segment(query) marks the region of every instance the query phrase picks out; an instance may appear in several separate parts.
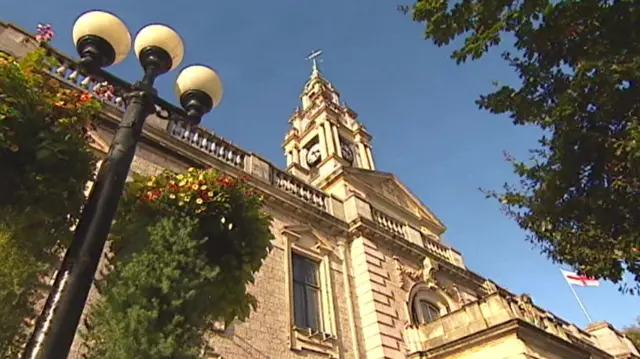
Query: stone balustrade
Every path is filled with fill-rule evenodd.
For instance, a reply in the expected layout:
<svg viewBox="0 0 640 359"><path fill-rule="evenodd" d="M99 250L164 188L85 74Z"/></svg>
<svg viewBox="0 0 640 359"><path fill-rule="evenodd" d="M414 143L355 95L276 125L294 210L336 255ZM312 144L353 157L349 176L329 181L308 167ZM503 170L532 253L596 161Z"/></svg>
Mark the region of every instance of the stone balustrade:
<svg viewBox="0 0 640 359"><path fill-rule="evenodd" d="M76 61L60 53L51 51L50 55L56 61L49 64L49 75L59 80L63 83L71 87L81 91L87 91L104 103L121 111L125 111L125 103L122 96L129 90L131 85L121 80L114 80L115 77L111 78L111 82L104 79L88 75L80 69Z"/></svg>
<svg viewBox="0 0 640 359"><path fill-rule="evenodd" d="M310 204L317 208L327 211L328 209L328 200L329 196L325 193L305 183L301 180L294 176L271 165L271 177L272 183L275 187L300 199L301 200Z"/></svg>
<svg viewBox="0 0 640 359"><path fill-rule="evenodd" d="M423 235L420 231L405 223L388 215L382 210L374 207L365 199L358 195L352 195L343 202L344 214L344 219L349 223L361 219L370 221L382 231L402 238L407 241L424 248L434 255L461 268L465 268L464 262L460 254L456 252L451 248L434 239L429 238Z"/></svg>
<svg viewBox="0 0 640 359"><path fill-rule="evenodd" d="M519 319L536 327L543 333L549 334L576 345L597 350L595 338L588 333L567 322L551 313L533 304L529 295L515 295L501 289L496 292L472 302L468 303L460 308L426 324L408 326L404 329L403 336L409 354L428 351L432 353L443 349L448 344L469 335L498 327L516 319Z"/></svg>
<svg viewBox="0 0 640 359"><path fill-rule="evenodd" d="M170 121L167 127L167 131L170 135L179 139L194 147L233 166L243 169L245 168L245 160L248 155L245 151L237 147L215 135L212 131L200 126L191 126L183 122Z"/></svg>
<svg viewBox="0 0 640 359"><path fill-rule="evenodd" d="M399 221L380 211L374 208L371 209L371 214L374 221L376 223L381 227L390 232L403 238L406 238L405 225Z"/></svg>
<svg viewBox="0 0 640 359"><path fill-rule="evenodd" d="M437 255L437 256L450 262L454 262L452 257L451 248L434 239L424 236L423 237L423 242L425 247L431 252ZM458 263L453 263L456 264Z"/></svg>

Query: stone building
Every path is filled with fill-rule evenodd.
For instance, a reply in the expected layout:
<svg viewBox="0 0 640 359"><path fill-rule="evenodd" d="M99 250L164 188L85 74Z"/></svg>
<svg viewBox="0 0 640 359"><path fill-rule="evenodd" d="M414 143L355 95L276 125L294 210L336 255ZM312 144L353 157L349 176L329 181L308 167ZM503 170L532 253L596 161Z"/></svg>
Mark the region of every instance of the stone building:
<svg viewBox="0 0 640 359"><path fill-rule="evenodd" d="M640 358L638 351L627 338L607 323L595 323L584 330L535 305L527 295L517 295L467 268L461 253L442 243L441 238L447 227L395 175L376 169L371 135L359 119L356 112L341 101L340 94L315 66L302 91L300 107L289 118L290 129L285 136L283 146L287 161L286 169L279 168L257 154L248 152L203 127L193 129L152 116L148 120L132 170L144 174L156 174L164 169L183 170L189 167L214 167L232 176L250 176L250 183L268 196L268 210L273 216L274 249L257 275L255 285L249 290L259 299L259 307L246 322L217 327L211 342L214 352L208 357L229 359L360 358L372 359L429 358L546 358ZM105 153L123 110L122 100L116 98L106 100L104 118L98 128L89 129L97 152ZM0 50L15 56L22 56L36 45L32 37L14 25L0 24ZM61 54L56 54L62 66L52 68L50 74L71 86L92 91L101 81L76 72L75 61ZM72 357L79 357L83 347L75 342Z"/></svg>

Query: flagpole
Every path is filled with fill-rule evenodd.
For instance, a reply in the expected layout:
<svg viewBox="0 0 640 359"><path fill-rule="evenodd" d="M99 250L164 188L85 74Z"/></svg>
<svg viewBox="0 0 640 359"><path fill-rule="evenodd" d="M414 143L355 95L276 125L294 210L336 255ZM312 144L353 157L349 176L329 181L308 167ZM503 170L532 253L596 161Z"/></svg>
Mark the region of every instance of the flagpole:
<svg viewBox="0 0 640 359"><path fill-rule="evenodd" d="M565 280L570 288L572 292L580 306L583 312L587 318L589 322L589 323L593 323L593 321L586 308L583 303L579 297L572 284Z"/></svg>

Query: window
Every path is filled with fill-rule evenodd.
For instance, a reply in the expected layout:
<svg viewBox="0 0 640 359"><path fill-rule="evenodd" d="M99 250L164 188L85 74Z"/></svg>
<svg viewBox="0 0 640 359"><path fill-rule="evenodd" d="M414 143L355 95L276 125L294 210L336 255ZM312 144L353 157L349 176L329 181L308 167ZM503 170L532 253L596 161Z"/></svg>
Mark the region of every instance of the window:
<svg viewBox="0 0 640 359"><path fill-rule="evenodd" d="M423 324L431 322L439 318L440 316L440 309L435 305L428 301L421 299L416 299L413 306L412 315L414 323L419 324Z"/></svg>
<svg viewBox="0 0 640 359"><path fill-rule="evenodd" d="M291 225L285 227L282 231L285 246L284 256L287 299L287 315L290 334L289 348L295 351L319 353L325 358L338 359L340 351L333 297L331 263L332 247L326 240L318 236L311 227L304 225Z"/></svg>
<svg viewBox="0 0 640 359"><path fill-rule="evenodd" d="M320 318L321 308L321 288L318 274L319 264L312 260L294 253L292 256L293 278L294 324L300 328L307 328L317 332L322 331Z"/></svg>

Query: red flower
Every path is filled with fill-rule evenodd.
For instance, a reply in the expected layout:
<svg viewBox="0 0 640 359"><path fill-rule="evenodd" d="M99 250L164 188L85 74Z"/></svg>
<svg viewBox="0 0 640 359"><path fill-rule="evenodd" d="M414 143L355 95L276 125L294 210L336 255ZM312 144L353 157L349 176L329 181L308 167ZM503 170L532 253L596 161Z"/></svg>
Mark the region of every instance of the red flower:
<svg viewBox="0 0 640 359"><path fill-rule="evenodd" d="M86 102L90 101L92 96L91 95L89 92L83 92L79 99L80 102Z"/></svg>
<svg viewBox="0 0 640 359"><path fill-rule="evenodd" d="M223 177L216 179L216 181L226 187L233 185L233 181L230 177L226 176L223 176Z"/></svg>

